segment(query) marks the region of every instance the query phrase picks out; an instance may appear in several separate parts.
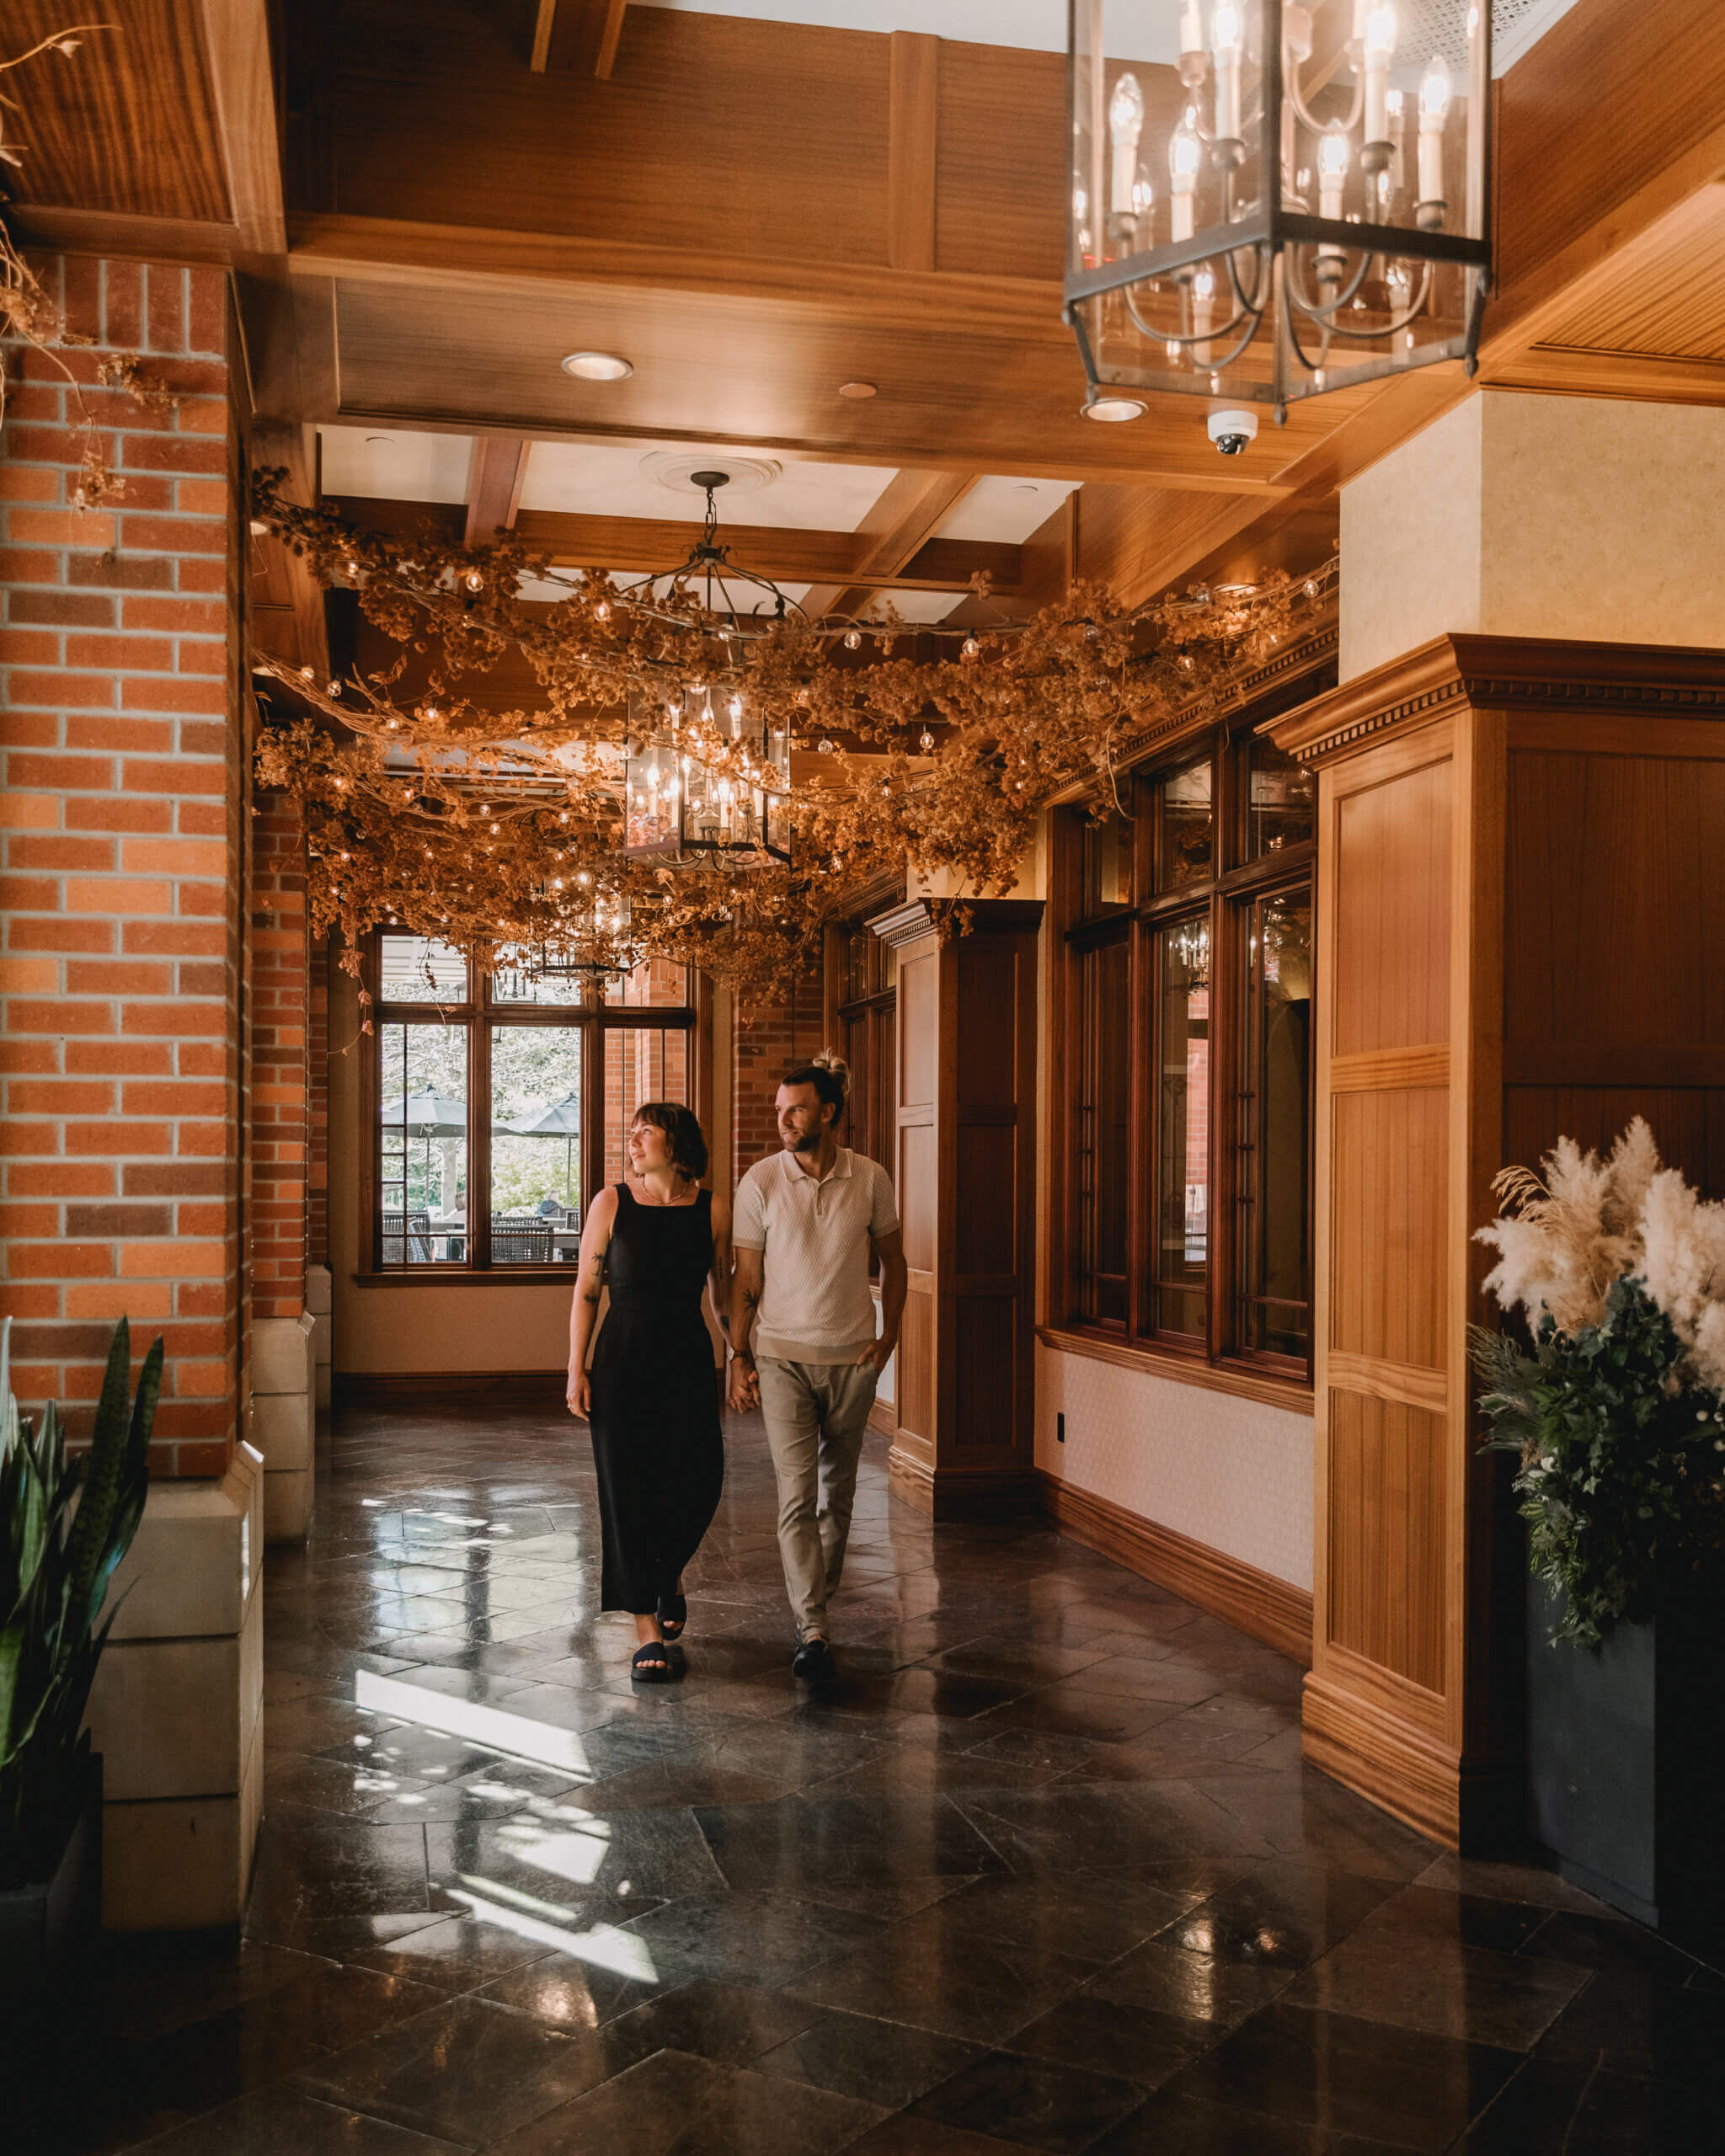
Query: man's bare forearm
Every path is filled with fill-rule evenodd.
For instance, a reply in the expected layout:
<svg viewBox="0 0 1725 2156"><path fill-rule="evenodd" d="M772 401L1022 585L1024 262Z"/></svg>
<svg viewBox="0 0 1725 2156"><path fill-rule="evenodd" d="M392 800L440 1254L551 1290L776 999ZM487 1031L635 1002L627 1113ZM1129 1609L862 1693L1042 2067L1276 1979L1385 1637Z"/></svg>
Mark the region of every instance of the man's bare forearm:
<svg viewBox="0 0 1725 2156"><path fill-rule="evenodd" d="M901 1254L883 1257L881 1273L882 1339L897 1343L908 1292L908 1264Z"/></svg>

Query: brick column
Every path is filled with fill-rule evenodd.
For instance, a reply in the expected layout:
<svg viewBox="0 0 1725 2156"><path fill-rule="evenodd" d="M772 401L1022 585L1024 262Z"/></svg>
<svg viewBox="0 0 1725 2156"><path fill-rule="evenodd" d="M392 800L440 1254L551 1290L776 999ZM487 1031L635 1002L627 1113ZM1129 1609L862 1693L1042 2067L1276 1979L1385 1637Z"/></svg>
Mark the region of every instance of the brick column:
<svg viewBox="0 0 1725 2156"><path fill-rule="evenodd" d="M233 905L242 786L227 592L232 531L222 280L217 272L66 260L65 295L77 322L124 348L148 342L153 370L182 398L177 412L142 408L126 393L97 389L95 351L61 352L104 427L100 447L126 481L119 501L91 513L69 506L80 479L73 394L48 360L23 353L0 471L4 519L4 830L6 1150L5 1309L15 1315L13 1383L23 1402L94 1401L113 1321L127 1314L141 1348L159 1328L168 1350L152 1470L166 1475L219 1476L229 1464L238 1398L238 919Z"/></svg>
<svg viewBox="0 0 1725 2156"><path fill-rule="evenodd" d="M776 1093L785 1069L830 1044L823 1038L823 980L818 964L795 985L793 994L772 999L741 993L735 999L733 1037L733 1182L755 1162L780 1149L776 1113Z"/></svg>
<svg viewBox="0 0 1725 2156"><path fill-rule="evenodd" d="M249 1084L250 1436L264 1460L264 1529L270 1540L303 1540L312 1516L316 1420L314 1324L307 1311L308 1009L310 990L304 830L299 805L285 794L259 792L252 809L250 874Z"/></svg>
<svg viewBox="0 0 1725 2156"><path fill-rule="evenodd" d="M249 1872L261 1783L261 1494L253 1454L236 1445L242 1398L240 1131L244 742L239 696L238 451L228 386L227 280L219 270L66 257L37 265L76 331L97 341L58 353L100 424L99 453L126 483L117 499L83 510L76 398L51 358L24 350L0 452L0 631L3 955L3 1272L0 1309L16 1316L12 1381L27 1412L51 1398L69 1406L74 1433L88 1426L114 1320L126 1314L139 1356L158 1330L168 1348L148 1508L121 1579L137 1585L120 1612L91 1701L91 1732L106 1762L104 1909L111 1924L150 1927L235 1923ZM101 350L136 351L179 402L166 410L98 386Z"/></svg>

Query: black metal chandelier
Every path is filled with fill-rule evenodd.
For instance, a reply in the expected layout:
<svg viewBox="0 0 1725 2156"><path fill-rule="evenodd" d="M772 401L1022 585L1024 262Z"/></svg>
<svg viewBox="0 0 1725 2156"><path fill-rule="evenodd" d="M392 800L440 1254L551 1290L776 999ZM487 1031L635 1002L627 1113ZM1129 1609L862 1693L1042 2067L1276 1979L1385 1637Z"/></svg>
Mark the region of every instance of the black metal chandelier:
<svg viewBox="0 0 1725 2156"><path fill-rule="evenodd" d="M715 493L729 482L729 473L714 468L690 475L707 495L702 536L668 580L680 592L697 584L710 623L701 625L713 645L714 675L695 688L680 682L660 696L648 686L631 691L623 772L625 854L670 863L730 856L742 867L751 862L790 862L790 736L756 708L738 661L740 645L801 608L772 579L738 565L718 542ZM739 600L751 591L760 597L745 612ZM641 605L639 584L623 595Z"/></svg>
<svg viewBox="0 0 1725 2156"><path fill-rule="evenodd" d="M1068 0L1072 173L1065 311L1086 366L1087 415L1104 420L1138 417L1146 390L1172 391L1273 406L1279 420L1290 402L1449 359L1462 359L1472 372L1490 271L1490 14L1481 0Z"/></svg>

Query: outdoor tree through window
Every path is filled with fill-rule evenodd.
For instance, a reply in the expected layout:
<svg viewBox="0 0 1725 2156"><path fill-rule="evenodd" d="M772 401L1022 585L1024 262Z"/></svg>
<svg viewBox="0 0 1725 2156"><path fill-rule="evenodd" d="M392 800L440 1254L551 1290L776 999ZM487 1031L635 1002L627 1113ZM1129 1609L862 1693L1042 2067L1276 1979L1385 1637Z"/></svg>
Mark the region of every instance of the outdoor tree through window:
<svg viewBox="0 0 1725 2156"><path fill-rule="evenodd" d="M380 1270L482 1270L574 1264L584 1212L598 1187L625 1174L624 1139L635 1108L645 1099L691 1100L697 1023L686 969L654 959L613 984L534 974L504 963L488 975L446 947L410 936L382 934L373 952L377 1051L373 1070L377 1135L371 1229L373 1267Z"/></svg>

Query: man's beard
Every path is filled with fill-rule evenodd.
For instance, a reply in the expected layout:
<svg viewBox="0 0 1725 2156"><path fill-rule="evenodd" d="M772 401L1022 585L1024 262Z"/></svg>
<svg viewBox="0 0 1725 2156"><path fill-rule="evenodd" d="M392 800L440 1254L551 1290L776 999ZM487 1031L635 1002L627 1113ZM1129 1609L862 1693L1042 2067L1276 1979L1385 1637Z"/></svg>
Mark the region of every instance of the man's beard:
<svg viewBox="0 0 1725 2156"><path fill-rule="evenodd" d="M818 1129L806 1131L787 1140L785 1149L798 1154L811 1154L820 1149L821 1133Z"/></svg>

